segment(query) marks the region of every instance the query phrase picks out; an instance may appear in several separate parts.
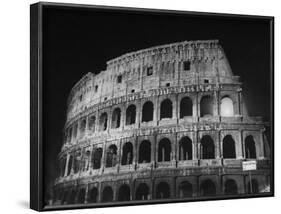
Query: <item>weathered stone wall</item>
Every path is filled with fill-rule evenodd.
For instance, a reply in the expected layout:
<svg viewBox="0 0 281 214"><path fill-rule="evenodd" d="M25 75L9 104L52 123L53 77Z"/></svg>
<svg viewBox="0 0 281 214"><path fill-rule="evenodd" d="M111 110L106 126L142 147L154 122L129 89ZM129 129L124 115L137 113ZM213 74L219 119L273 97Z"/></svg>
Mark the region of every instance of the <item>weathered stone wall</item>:
<svg viewBox="0 0 281 214"><path fill-rule="evenodd" d="M155 47L123 55L107 62L107 69L96 75L90 73L86 75L73 87L68 100L67 120L65 126L65 140L59 158L61 171L55 185L57 203L85 203L170 198L204 197L209 195L254 193L263 191L268 186L269 168L269 154L265 154L264 148L268 146L264 133L265 129L262 119L258 117L249 117L243 101L240 79L233 75L223 50L216 40L206 41L183 42ZM249 175L241 170L243 160L257 160L258 168L251 176L253 183L249 191Z"/></svg>

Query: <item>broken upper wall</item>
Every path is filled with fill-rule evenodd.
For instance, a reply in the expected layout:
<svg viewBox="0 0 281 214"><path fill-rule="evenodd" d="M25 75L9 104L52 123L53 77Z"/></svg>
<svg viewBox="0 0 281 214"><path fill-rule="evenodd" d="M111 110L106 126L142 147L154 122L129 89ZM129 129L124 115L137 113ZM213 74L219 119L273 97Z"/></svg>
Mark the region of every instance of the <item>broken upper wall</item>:
<svg viewBox="0 0 281 214"><path fill-rule="evenodd" d="M106 70L96 74L88 73L75 85L71 91L68 101L68 120L87 108L91 106L108 100L114 98L124 96L124 95L157 88L204 84L233 83L238 83L238 77L233 76L230 66L222 48L219 44L217 40L207 40L205 41L187 41L159 46L128 53L114 59L108 61Z"/></svg>

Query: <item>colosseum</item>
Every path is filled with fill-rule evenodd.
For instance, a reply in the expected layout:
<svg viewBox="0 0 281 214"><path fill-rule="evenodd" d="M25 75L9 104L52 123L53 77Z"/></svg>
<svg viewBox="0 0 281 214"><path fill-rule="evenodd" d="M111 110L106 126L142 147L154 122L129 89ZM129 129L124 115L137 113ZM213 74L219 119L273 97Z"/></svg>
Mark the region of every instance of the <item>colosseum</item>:
<svg viewBox="0 0 281 214"><path fill-rule="evenodd" d="M270 184L270 146L265 135L266 125L262 118L249 116L242 95L242 85L238 76L233 75L229 62L218 40L208 40L204 41L187 41L159 46L128 53L107 62L106 71L85 74L70 91L67 103L67 117L64 129L64 140L59 156L60 174L54 185L55 204L66 204L119 203L131 201L137 202L147 200L200 199L212 196L259 194L268 191ZM255 160L257 168L250 173L242 170L242 161Z"/></svg>

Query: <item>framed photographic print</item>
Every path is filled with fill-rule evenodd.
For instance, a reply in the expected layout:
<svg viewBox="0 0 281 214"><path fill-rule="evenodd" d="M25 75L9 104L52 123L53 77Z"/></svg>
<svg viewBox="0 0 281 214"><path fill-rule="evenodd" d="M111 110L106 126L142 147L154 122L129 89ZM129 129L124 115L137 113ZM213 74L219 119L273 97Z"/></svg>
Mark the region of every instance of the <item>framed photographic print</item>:
<svg viewBox="0 0 281 214"><path fill-rule="evenodd" d="M179 11L51 3L41 2L30 6L31 66L31 149L30 166L31 172L30 207L36 210L50 210L163 203L274 196L274 176L273 165L274 145L273 54L274 40L273 36L274 18L263 16L219 14Z"/></svg>

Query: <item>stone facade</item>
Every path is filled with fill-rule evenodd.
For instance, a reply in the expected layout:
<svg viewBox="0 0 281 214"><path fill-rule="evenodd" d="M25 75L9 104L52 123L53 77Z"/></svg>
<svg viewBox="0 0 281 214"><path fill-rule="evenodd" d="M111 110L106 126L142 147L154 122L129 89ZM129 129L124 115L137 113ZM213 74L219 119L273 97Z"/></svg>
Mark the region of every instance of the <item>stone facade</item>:
<svg viewBox="0 0 281 214"><path fill-rule="evenodd" d="M126 54L107 62L107 69L97 74L88 73L72 88L68 100L67 119L64 129L64 142L59 156L60 176L56 179L54 189L56 204L102 203L107 202L202 197L213 195L232 195L263 192L268 186L270 178L269 157L269 146L264 134L265 126L261 117L250 117L244 104L239 77L233 75L225 54L217 40L209 41L188 41L154 47ZM246 160L257 160L257 169L249 176L249 172L242 172L242 163Z"/></svg>

